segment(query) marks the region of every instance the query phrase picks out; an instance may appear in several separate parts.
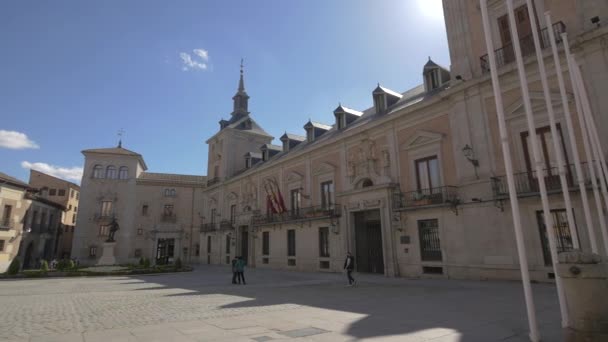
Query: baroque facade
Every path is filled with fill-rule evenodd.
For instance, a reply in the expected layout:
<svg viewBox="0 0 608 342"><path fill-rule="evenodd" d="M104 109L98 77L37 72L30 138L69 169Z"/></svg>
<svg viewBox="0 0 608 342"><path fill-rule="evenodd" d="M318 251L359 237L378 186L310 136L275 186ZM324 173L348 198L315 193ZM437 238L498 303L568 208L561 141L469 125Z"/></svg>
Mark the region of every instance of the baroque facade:
<svg viewBox="0 0 608 342"><path fill-rule="evenodd" d="M328 123L306 122L303 135L287 133L280 137L281 145L255 121L250 111L242 71L230 119L220 121L219 131L209 139L208 178L194 178L178 192L191 192L192 209L183 213L185 220L165 228L171 239L182 237L177 254L202 263L225 264L240 254L250 266L315 271L340 271L347 250L355 255L357 270L394 276L421 276L484 279L515 279L520 276L496 115L478 2L474 0L443 1L451 64L447 69L430 60L421 68L422 84L402 93L378 85L371 93L372 107L360 111L339 105ZM571 191L577 227L568 227L559 181L555 179L556 159L551 148L552 138L560 141L568 160L573 148L563 139L567 134L547 32L566 33L580 62L600 132L608 131L608 98L601 96L608 83L608 25L596 24L591 17L608 18L608 4L604 1L535 1L535 14L528 13L522 0L516 1L519 36L522 43L537 130L534 134L543 145L543 160L560 251L573 248L573 236L580 238L582 248L588 250L590 243L582 212L580 194L573 184ZM81 200L89 190L78 222L88 227L74 242L83 257L90 255L90 246L100 245L94 213L108 197L122 226L117 240L124 239L123 260L134 260L136 241L142 253L154 257L163 256L160 224L140 219L145 200L159 211L168 201L157 197L175 176L149 176L141 155L121 149L84 150L86 159ZM531 275L534 280L546 280L553 277L536 176L532 170L528 149L529 140L503 1L489 1L493 40L502 44L497 51L501 82ZM537 16L561 136L551 137L533 46L529 46L531 29L529 14ZM94 175L122 158L130 160L128 179L111 183ZM550 10L554 23L548 27L541 14ZM151 231L148 239L137 240L137 230ZM156 189L145 183L151 177L164 184ZM561 57L569 94L571 90L563 53ZM575 179L574 168L568 163L569 179ZM601 136L603 147L608 150L608 135ZM579 130L575 132L583 156ZM570 112L577 113L572 98ZM595 223L596 236L601 236Z"/></svg>

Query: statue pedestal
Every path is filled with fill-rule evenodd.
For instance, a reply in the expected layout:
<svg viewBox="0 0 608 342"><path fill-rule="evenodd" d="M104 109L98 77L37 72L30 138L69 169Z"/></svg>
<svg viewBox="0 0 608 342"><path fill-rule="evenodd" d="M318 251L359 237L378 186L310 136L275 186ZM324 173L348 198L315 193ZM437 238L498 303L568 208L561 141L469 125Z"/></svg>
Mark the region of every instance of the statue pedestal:
<svg viewBox="0 0 608 342"><path fill-rule="evenodd" d="M116 259L114 253L114 248L116 244L116 242L105 242L103 246L103 248L102 255L97 264L99 266L115 265L116 263Z"/></svg>

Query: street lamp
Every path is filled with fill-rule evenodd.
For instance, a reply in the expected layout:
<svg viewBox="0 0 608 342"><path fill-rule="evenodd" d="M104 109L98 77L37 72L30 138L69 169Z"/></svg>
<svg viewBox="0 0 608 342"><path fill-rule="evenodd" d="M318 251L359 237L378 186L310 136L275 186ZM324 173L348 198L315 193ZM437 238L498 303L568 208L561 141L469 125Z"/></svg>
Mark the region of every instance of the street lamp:
<svg viewBox="0 0 608 342"><path fill-rule="evenodd" d="M468 161L474 166L475 175L478 180L479 178L477 171L477 167L479 166L479 161L475 157L474 152L472 147L467 144L466 144L464 148L462 150L463 154Z"/></svg>

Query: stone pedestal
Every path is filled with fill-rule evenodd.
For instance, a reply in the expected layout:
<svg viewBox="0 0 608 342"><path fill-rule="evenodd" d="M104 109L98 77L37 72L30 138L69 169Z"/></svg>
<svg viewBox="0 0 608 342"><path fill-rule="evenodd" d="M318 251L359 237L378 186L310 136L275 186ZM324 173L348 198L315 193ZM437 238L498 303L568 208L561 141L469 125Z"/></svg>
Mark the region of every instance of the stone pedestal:
<svg viewBox="0 0 608 342"><path fill-rule="evenodd" d="M103 248L102 255L97 264L99 266L115 265L116 264L116 260L114 252L114 248L116 244L116 242L105 242L103 246Z"/></svg>
<svg viewBox="0 0 608 342"><path fill-rule="evenodd" d="M602 261L599 255L576 251L560 254L557 269L558 276L563 279L563 286L569 314L569 326L564 329L564 342L593 342L608 341L608 264Z"/></svg>

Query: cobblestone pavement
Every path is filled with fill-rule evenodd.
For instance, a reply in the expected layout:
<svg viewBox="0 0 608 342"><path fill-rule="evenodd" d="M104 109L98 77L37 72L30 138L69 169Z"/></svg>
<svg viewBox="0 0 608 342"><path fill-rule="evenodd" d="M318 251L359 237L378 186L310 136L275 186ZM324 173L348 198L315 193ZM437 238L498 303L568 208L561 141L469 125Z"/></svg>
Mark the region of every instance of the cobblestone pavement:
<svg viewBox="0 0 608 342"><path fill-rule="evenodd" d="M359 275L359 285L347 288L342 274L308 273L253 269L246 270L248 285L231 285L228 268L214 266L200 266L194 272L147 276L44 279L0 281L0 340L17 341L264 341L353 341L357 340L390 341L526 341L527 324L520 282L481 282L432 279L422 280L394 279L369 275ZM559 314L554 285L538 284L533 287L543 341L560 341Z"/></svg>

